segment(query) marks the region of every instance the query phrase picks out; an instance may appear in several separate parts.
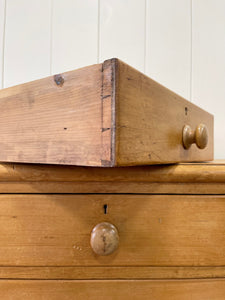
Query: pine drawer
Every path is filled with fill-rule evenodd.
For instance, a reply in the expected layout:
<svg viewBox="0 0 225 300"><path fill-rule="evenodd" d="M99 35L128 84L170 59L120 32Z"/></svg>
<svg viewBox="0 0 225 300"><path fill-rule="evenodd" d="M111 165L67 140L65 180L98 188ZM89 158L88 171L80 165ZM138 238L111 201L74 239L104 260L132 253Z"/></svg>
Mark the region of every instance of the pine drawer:
<svg viewBox="0 0 225 300"><path fill-rule="evenodd" d="M1 280L0 285L0 295L1 299L10 300L30 299L34 300L45 299L63 300L68 299L90 299L94 300L105 299L131 299L135 300L144 299L155 299L166 300L170 299L177 300L224 300L225 288L225 282L222 278L215 280L160 280L136 280L109 280L105 281L97 280L63 280L59 281L37 280Z"/></svg>
<svg viewBox="0 0 225 300"><path fill-rule="evenodd" d="M225 217L225 196L214 195L134 195L122 194L114 195L110 194L86 195L74 194L70 195L42 194L20 194L2 195L0 197L0 265L5 266L220 266L225 265L225 241L224 237L225 229L224 223ZM90 245L91 232L94 226L103 222L108 222L117 228L119 236L119 247L112 254L104 256L95 254ZM105 241L107 247L108 240Z"/></svg>

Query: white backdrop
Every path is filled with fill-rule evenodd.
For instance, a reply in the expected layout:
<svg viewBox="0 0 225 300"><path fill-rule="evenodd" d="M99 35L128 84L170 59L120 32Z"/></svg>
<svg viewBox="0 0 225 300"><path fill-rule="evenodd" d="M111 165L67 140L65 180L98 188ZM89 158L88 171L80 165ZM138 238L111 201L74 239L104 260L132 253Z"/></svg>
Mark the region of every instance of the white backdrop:
<svg viewBox="0 0 225 300"><path fill-rule="evenodd" d="M37 0L0 0L0 51L1 55L0 74L0 82L2 88L36 79L53 74L70 70L87 65L96 63L112 57L118 57L182 96L214 114L215 120L215 158L225 158L225 122L224 118L225 100L225 0Z"/></svg>

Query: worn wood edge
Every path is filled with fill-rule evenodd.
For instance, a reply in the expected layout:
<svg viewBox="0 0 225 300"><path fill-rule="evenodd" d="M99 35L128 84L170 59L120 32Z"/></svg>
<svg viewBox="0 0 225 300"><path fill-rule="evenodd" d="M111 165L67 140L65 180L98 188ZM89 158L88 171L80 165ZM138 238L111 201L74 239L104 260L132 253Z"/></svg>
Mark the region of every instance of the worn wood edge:
<svg viewBox="0 0 225 300"><path fill-rule="evenodd" d="M112 110L111 106L112 100L112 75L111 60L107 60L102 63L102 73L101 96L101 149L102 153L101 158L101 166L104 167L108 167L112 166L112 128L111 124L112 116Z"/></svg>
<svg viewBox="0 0 225 300"><path fill-rule="evenodd" d="M44 266L36 267L15 267L0 267L0 279L43 279L47 280L56 279L96 279L198 279L221 278L225 278L225 267L168 267L136 266L128 267L124 266L118 267L115 266L111 267L94 266L94 267L83 266L75 267L71 266L67 267L66 266L60 267L48 267Z"/></svg>
<svg viewBox="0 0 225 300"><path fill-rule="evenodd" d="M118 58L113 58L104 61L102 65L102 84L101 99L102 121L102 150L104 154L104 151L110 151L110 159L104 159L104 155L102 160L101 161L101 167L114 167L116 159L115 144L115 137L116 131L115 133L116 125L115 126L116 114L115 112L116 94L117 74ZM104 145L107 144L109 137L109 132L110 130L110 149L105 149ZM110 106L110 112L108 111ZM107 104L106 102L111 102ZM111 114L109 115L106 114Z"/></svg>
<svg viewBox="0 0 225 300"><path fill-rule="evenodd" d="M112 108L111 106L112 114L112 118L111 125L112 129L111 131L112 135L111 138L112 142L111 143L111 155L112 166L116 166L116 99L117 95L118 75L118 60L117 58L113 58L112 60L111 58L112 68Z"/></svg>
<svg viewBox="0 0 225 300"><path fill-rule="evenodd" d="M54 182L110 182L121 183L125 182L160 183L211 183L225 183L225 165L217 163L215 164L177 164L171 165L132 167L111 168L83 167L47 165L35 164L2 163L0 166L0 182L14 181L31 182L45 182L49 181Z"/></svg>
<svg viewBox="0 0 225 300"><path fill-rule="evenodd" d="M120 60L117 58L115 58L115 63L116 67L115 78L115 102L114 106L115 114L114 112L115 117L114 124L115 124L114 131L115 132L114 141L115 160L115 167L117 167L119 166L118 159L118 155L120 147L120 142L119 129L118 131L119 126L120 112L119 108L119 104L118 102L120 101L119 97L119 93L120 75L120 66L121 60Z"/></svg>
<svg viewBox="0 0 225 300"><path fill-rule="evenodd" d="M206 183L162 183L130 182L67 182L35 181L27 181L23 182L19 181L12 181L8 182L0 181L0 193L11 194L28 194L30 193L37 194L99 194L155 194L194 195L225 195L225 184L223 183L214 184Z"/></svg>

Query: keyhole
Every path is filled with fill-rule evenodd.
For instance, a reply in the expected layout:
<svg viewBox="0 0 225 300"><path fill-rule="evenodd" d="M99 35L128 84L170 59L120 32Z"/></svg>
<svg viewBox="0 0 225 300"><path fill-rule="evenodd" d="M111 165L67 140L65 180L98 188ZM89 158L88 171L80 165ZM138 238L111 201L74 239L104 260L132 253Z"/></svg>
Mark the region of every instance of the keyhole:
<svg viewBox="0 0 225 300"><path fill-rule="evenodd" d="M187 115L188 109L189 108L185 107L185 115Z"/></svg>
<svg viewBox="0 0 225 300"><path fill-rule="evenodd" d="M103 207L104 211L104 214L107 214L108 205L106 203Z"/></svg>

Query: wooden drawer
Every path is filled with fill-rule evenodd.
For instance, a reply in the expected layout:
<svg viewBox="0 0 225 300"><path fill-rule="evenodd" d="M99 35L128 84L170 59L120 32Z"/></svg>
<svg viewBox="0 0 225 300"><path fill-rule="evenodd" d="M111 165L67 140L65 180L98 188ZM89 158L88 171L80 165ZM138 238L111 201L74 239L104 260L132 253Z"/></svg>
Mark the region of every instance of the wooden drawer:
<svg viewBox="0 0 225 300"><path fill-rule="evenodd" d="M213 116L136 70L117 59L111 59L102 63L77 70L1 90L0 95L0 109L1 113L0 124L0 162L7 162L45 163L50 164L96 166L127 166L178 162L205 161L213 159ZM185 125L190 126L193 135L183 130Z"/></svg>
<svg viewBox="0 0 225 300"><path fill-rule="evenodd" d="M225 266L225 196L168 195L51 195L12 195L2 195L0 197L0 265L5 266L149 266ZM97 256L90 247L90 237L93 227L100 222L108 222L114 224L118 230L119 236L119 248L109 256ZM107 205L107 214L105 214L105 205Z"/></svg>
<svg viewBox="0 0 225 300"><path fill-rule="evenodd" d="M14 280L1 280L0 285L0 298L6 300L11 299L15 300L28 299L36 300L43 299L53 299L57 300L72 299L94 299L98 300L109 299L134 299L175 300L224 300L225 290L225 281L221 279L215 280L173 280L169 281L165 280L158 281L158 280L150 281L152 280L120 280L122 281L114 280L101 281L95 280L77 280L73 281L67 280L56 281L40 280L22 280L18 281Z"/></svg>

